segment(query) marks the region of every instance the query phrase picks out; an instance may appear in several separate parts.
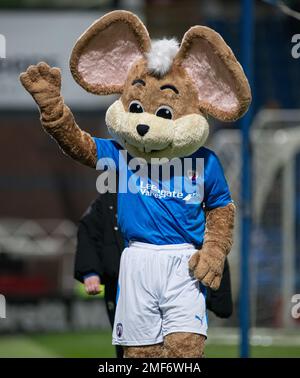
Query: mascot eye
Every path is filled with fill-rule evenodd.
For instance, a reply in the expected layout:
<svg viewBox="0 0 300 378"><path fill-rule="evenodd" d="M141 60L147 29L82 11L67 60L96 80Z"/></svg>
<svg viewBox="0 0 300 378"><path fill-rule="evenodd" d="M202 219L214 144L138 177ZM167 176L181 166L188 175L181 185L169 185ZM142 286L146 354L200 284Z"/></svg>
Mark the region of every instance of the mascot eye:
<svg viewBox="0 0 300 378"><path fill-rule="evenodd" d="M161 117L167 119L172 119L173 117L173 111L170 107L166 106L162 106L158 108L156 112L156 116Z"/></svg>
<svg viewBox="0 0 300 378"><path fill-rule="evenodd" d="M143 113L144 111L144 110L140 102L136 100L134 101L132 101L129 106L129 112L134 113Z"/></svg>

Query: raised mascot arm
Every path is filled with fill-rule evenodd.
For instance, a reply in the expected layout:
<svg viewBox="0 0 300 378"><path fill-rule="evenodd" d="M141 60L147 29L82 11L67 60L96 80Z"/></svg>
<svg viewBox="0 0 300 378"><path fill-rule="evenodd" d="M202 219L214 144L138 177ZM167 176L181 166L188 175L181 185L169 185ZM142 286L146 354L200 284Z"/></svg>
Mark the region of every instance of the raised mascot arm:
<svg viewBox="0 0 300 378"><path fill-rule="evenodd" d="M56 140L63 152L75 160L83 164L91 167L95 167L97 162L97 156L95 143L92 137L87 133L81 130L77 125L70 109L65 104L61 92L61 71L57 68L52 68L47 64L42 62L35 66L30 66L25 72L20 75L20 79L22 84L31 95L39 107L41 116L41 123L45 131Z"/></svg>

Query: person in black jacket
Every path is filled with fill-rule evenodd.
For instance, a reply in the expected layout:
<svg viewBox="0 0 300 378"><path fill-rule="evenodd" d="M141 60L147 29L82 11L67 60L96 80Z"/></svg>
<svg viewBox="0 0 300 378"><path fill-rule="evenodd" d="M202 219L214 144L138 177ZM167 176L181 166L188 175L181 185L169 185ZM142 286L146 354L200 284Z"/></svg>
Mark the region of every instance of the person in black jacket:
<svg viewBox="0 0 300 378"><path fill-rule="evenodd" d="M105 294L104 296L109 320L112 327L114 322L119 267L121 254L124 248L124 244L121 233L118 229L117 214L117 194L107 193L98 196L96 200L92 203L80 220L78 229L77 240L77 246L75 258L75 268L74 275L77 280L84 283L86 291L89 295L97 295L100 291L100 283L105 284ZM231 316L232 312L232 301L229 265L226 258L222 280L218 290L214 291L206 287L206 307L217 316L223 318L227 318ZM116 346L117 357L122 357L123 353L121 346Z"/></svg>
<svg viewBox="0 0 300 378"><path fill-rule="evenodd" d="M74 275L77 280L84 283L86 291L89 295L96 295L100 293L100 283L105 285L105 290L104 297L109 320L112 327L114 322L118 276L121 253L124 249L124 245L122 237L118 229L117 220L117 194L107 193L98 196L83 215L79 222L77 237L77 246L75 258L75 268ZM116 346L117 358L123 357L123 351L121 346Z"/></svg>

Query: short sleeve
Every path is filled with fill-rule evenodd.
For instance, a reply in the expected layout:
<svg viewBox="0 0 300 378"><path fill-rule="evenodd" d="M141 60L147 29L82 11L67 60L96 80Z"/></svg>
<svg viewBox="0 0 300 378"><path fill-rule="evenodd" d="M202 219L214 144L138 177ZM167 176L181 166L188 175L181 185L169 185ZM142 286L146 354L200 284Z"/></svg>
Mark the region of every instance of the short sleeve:
<svg viewBox="0 0 300 378"><path fill-rule="evenodd" d="M206 157L204 164L205 164L204 170L205 174L204 189L204 200L205 208L210 209L227 206L232 201L229 189L223 170L222 166L217 156L211 151Z"/></svg>
<svg viewBox="0 0 300 378"><path fill-rule="evenodd" d="M94 138L95 144L96 144L97 154L97 168L99 168L99 161L101 158L101 165L105 165L109 168L110 168L114 168L118 170L119 166L119 155L120 147L118 143L111 139ZM112 163L113 164L115 165L112 167Z"/></svg>

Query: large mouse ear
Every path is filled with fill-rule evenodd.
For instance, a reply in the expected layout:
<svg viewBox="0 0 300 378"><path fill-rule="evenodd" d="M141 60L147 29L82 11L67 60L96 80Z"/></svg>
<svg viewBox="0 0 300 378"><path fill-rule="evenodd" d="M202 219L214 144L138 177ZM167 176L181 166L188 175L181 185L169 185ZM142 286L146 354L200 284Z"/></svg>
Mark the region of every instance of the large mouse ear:
<svg viewBox="0 0 300 378"><path fill-rule="evenodd" d="M130 12L124 11L113 11L104 16L92 24L77 41L73 49L70 60L70 69L75 80L86 90L95 94L103 94L122 93L123 87L128 73L133 63L144 57L144 54L150 49L150 39L147 30L139 18Z"/></svg>
<svg viewBox="0 0 300 378"><path fill-rule="evenodd" d="M232 51L219 34L207 27L199 26L194 26L185 35L175 59L177 63L183 66L196 87L198 93L200 108L205 112L223 121L232 121L237 119L243 115L248 108L251 101L251 91L247 79L241 66L236 59Z"/></svg>

